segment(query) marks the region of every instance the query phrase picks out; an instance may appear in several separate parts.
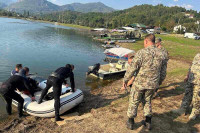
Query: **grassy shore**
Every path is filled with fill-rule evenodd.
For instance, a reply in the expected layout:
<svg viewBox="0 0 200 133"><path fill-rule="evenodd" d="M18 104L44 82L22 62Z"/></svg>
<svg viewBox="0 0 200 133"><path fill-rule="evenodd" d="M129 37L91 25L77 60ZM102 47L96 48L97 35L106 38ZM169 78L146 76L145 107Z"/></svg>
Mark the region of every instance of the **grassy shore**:
<svg viewBox="0 0 200 133"><path fill-rule="evenodd" d="M72 24L67 24L63 23L53 22L41 20L27 19L24 20L38 21L37 22L47 23L54 24L62 26L70 27L74 28L81 29L91 30L92 28L84 26Z"/></svg>
<svg viewBox="0 0 200 133"><path fill-rule="evenodd" d="M48 132L52 133L57 132L80 132L85 133L89 132L106 133L112 133L116 132L125 133L130 133L135 132L140 133L144 133L146 132L145 128L140 124L143 119L143 109L141 105L139 106L137 119L136 117L135 122L135 126L134 131L131 131L126 128L126 124L127 118L126 114L128 106L129 94L123 91L119 91L122 85L122 78L106 86L100 87L94 90L88 91L84 91L84 102L78 107L71 111L77 112L80 114L80 118L84 114L89 114L92 116L90 117L79 120L81 119L74 119L67 121L65 125L59 126L54 123L48 118L38 118L31 116L29 116L25 119L17 121L11 121L10 119L4 123L0 123L1 128L0 132L11 132L9 133L18 132ZM196 133L200 132L200 119L192 121L188 121L189 114L185 115L180 115L172 113L171 111L180 107L182 99L184 94L185 84L183 81L187 74L188 70L195 55L200 52L200 40L186 39L180 36L172 35L156 35L157 37L161 37L163 41L163 45L165 46L169 53L170 59L168 63L167 76L165 80L161 86L158 93L159 94L156 98L152 100L153 116L152 123L153 129L149 133ZM135 43L127 43L119 44L122 46L137 51L143 48L143 40L139 40Z"/></svg>

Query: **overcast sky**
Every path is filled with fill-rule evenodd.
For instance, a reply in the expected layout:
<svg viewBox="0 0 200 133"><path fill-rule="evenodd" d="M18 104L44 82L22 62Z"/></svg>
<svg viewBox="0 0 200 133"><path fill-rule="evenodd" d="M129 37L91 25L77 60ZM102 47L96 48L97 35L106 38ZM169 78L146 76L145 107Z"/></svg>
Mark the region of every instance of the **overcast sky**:
<svg viewBox="0 0 200 133"><path fill-rule="evenodd" d="M135 5L148 4L156 5L159 4L163 4L167 6L178 6L185 7L187 9L191 9L195 10L200 11L200 0L47 0L59 5L70 4L76 2L82 3L97 2L101 2L115 9L124 9L129 8Z"/></svg>

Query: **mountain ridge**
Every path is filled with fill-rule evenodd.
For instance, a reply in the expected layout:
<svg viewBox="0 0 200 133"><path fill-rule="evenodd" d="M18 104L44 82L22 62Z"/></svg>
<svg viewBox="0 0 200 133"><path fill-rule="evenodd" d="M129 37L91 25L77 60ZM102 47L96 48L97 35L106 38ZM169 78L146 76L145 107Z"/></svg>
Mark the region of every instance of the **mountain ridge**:
<svg viewBox="0 0 200 133"><path fill-rule="evenodd" d="M5 9L9 11L13 11L17 12L22 13L25 11L28 11L32 13L45 13L57 11L62 11L67 10L80 12L84 13L93 12L101 12L105 13L108 12L112 12L116 10L112 8L111 8L100 2L86 3L85 4L79 3L66 4L66 5L59 6L50 2L46 0L19 0L15 3L13 3L6 7Z"/></svg>

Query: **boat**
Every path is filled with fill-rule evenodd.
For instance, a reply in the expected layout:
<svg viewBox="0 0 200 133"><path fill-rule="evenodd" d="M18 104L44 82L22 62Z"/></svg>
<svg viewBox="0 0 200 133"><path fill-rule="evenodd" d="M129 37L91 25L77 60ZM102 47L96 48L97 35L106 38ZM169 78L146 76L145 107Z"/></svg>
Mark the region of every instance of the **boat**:
<svg viewBox="0 0 200 133"><path fill-rule="evenodd" d="M116 42L121 43L135 43L137 41L135 40L119 40Z"/></svg>
<svg viewBox="0 0 200 133"><path fill-rule="evenodd" d="M104 44L115 44L115 41L111 40L112 41L105 41Z"/></svg>
<svg viewBox="0 0 200 133"><path fill-rule="evenodd" d="M128 54L133 53L135 53L135 51L128 49L120 47L119 48L115 48L107 49L104 51L104 55L105 54L107 59L109 60L109 59L113 60L112 59L122 60L126 60L127 62L128 58Z"/></svg>
<svg viewBox="0 0 200 133"><path fill-rule="evenodd" d="M47 86L46 85L47 80L43 80L42 78L36 77L33 76L32 78L36 80L39 83L38 86L41 90L42 91L35 92L34 96L35 94L36 101L31 102L31 97L27 95L17 91L17 93L21 95L24 99L24 108L23 106L24 111L31 115L39 117L55 117L54 100L55 99L43 101L41 104L36 103L39 99L43 89ZM62 85L62 93L60 97L60 115L71 109L81 103L83 99L83 92L79 89L77 89L74 93L72 92L70 87L66 87L65 85ZM18 104L14 99L12 104L15 106L19 105ZM53 92L53 88L49 88L51 89L48 92L48 94Z"/></svg>
<svg viewBox="0 0 200 133"><path fill-rule="evenodd" d="M102 45L102 47L106 49L115 48L119 48L121 46L117 45L113 45L105 44L107 45Z"/></svg>
<svg viewBox="0 0 200 133"><path fill-rule="evenodd" d="M126 61L120 61L122 60L118 61L117 63L111 63L102 65L101 64L99 69L98 72L92 72L94 69L95 64L94 66L89 66L88 69L87 76L89 71L89 75L90 75L97 78L102 79L106 79L116 76L124 76L124 75L126 71L128 66Z"/></svg>

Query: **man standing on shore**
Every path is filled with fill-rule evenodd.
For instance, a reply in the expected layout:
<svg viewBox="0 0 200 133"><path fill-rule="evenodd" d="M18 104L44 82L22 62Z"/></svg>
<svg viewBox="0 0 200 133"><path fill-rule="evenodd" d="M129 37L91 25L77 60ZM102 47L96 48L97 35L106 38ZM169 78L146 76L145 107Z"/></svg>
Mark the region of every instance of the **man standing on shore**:
<svg viewBox="0 0 200 133"><path fill-rule="evenodd" d="M144 124L147 128L147 129L151 130L151 121L152 115L151 100L155 90L155 88L158 88L159 84L161 84L166 74L166 67L163 65L166 65L163 54L162 53L155 45L155 36L151 34L150 34L145 37L144 44L145 48L137 52L132 62L131 66L127 71L124 78L124 86L126 89L128 81L133 77L135 72L138 72L137 76L136 76L132 86L131 91L129 102L129 106L127 114L128 118L129 118L127 122L127 128L133 130L134 124L134 119L137 115L137 111L139 104L142 100L143 95L144 96L143 100L145 101L144 104L144 115L146 119L145 120Z"/></svg>
<svg viewBox="0 0 200 133"><path fill-rule="evenodd" d="M174 110L173 112L181 114L186 112L190 106L191 102L193 106L192 111L189 117L190 120L194 120L200 113L200 53L195 56L193 61L192 64L191 68L189 70L188 75L185 81L187 82L185 90L185 94L183 99L182 102L180 109Z"/></svg>
<svg viewBox="0 0 200 133"><path fill-rule="evenodd" d="M156 38L156 39L155 43L156 47L160 49L164 56L166 65L165 66L167 70L167 63L169 59L169 55L167 50L161 45L162 41L162 39L160 38ZM157 92L159 88L156 88L154 96L154 98L159 94ZM164 76L163 78L165 78Z"/></svg>

